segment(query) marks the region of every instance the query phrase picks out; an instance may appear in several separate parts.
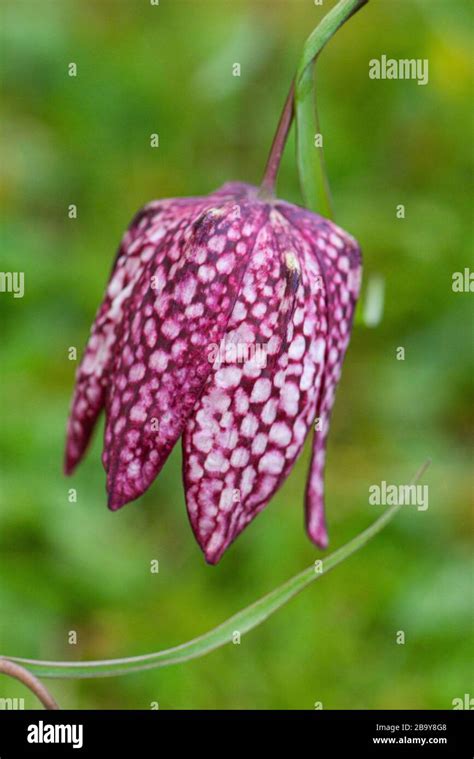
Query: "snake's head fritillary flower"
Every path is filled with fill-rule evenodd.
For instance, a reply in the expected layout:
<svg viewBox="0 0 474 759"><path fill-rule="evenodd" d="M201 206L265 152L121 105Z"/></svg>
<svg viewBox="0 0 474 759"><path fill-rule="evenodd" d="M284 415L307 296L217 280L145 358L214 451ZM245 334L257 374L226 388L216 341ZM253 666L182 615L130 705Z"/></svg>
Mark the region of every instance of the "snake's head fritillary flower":
<svg viewBox="0 0 474 759"><path fill-rule="evenodd" d="M289 474L316 419L313 450L306 494L306 520L309 536L320 548L327 545L323 497L323 472L329 421L360 285L361 259L358 245L353 238L330 221L282 200L262 201L256 187L231 182L209 196L152 201L138 213L125 234L80 367L68 427L65 468L70 474L83 456L100 411L105 407L106 423L103 457L110 507L113 511L143 494L156 478L177 440L182 436L184 485L189 518L196 537L209 563L216 563L228 546L266 505Z"/></svg>

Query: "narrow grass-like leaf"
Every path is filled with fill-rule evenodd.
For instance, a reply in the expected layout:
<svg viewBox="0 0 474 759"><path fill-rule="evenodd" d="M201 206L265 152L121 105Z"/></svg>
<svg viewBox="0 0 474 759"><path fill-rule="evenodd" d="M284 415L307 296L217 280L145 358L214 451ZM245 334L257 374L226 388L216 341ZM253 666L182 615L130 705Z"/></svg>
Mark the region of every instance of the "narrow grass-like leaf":
<svg viewBox="0 0 474 759"><path fill-rule="evenodd" d="M323 148L315 145L315 138L320 132L314 93L314 72L316 60L324 46L341 26L346 21L369 0L341 0L328 14L313 31L306 41L296 75L295 96L296 130L296 141L297 161L301 188L305 204L311 210L317 212L328 218L333 219L331 195L324 161Z"/></svg>
<svg viewBox="0 0 474 759"><path fill-rule="evenodd" d="M401 507L395 505L385 511L374 523L346 544L321 560L321 565L312 565L212 630L186 643L154 653L126 658L100 661L70 662L44 661L2 656L20 664L40 678L92 678L114 676L172 665L202 656L232 641L233 634L237 629L242 635L260 624L310 584L328 572L364 546L374 537L392 520ZM418 471L410 484L416 484L429 464L428 460Z"/></svg>

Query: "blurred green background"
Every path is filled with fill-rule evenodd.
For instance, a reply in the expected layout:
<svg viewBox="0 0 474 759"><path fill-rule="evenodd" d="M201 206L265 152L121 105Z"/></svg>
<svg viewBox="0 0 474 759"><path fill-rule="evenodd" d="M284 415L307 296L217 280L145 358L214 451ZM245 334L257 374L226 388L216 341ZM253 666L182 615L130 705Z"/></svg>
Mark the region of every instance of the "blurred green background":
<svg viewBox="0 0 474 759"><path fill-rule="evenodd" d="M320 557L303 532L303 498L309 450L304 453L285 486L215 567L206 566L188 525L181 482L180 445L147 495L115 514L107 511L101 462L102 424L84 464L70 482L61 473L65 425L77 364L68 360L68 346L83 348L122 232L137 209L152 198L207 193L231 178L259 183L277 119L306 37L332 4L317 7L312 0L258 1L162 0L156 8L147 0L4 0L2 7L2 270L25 272L25 298L2 293L2 497L0 511L0 654L53 659L95 659L140 654L177 644L206 631ZM318 104L338 222L360 240L364 253L364 281L381 274L387 287L382 323L369 330L358 317L337 398L329 444L326 491L331 548L339 546L367 526L381 511L367 502L370 484L406 482L428 456L434 461L424 480L431 487L427 512L407 507L373 543L306 591L250 635L199 660L161 670L106 680L48 682L63 708L148 708L156 700L162 708L311 708L320 700L325 708L451 708L453 699L472 690L469 643L472 628L472 482L469 471L473 407L468 405L472 367L472 294L452 292L452 275L472 262L470 174L473 82L468 34L472 24L472 4L461 0L372 0L333 40L318 62ZM429 58L429 83L369 80L368 61L383 54L396 58ZM280 176L279 195L301 203L291 135ZM27 708L37 704L21 685L1 678L0 697L24 697ZM70 203L78 205L78 219L67 218ZM159 133L159 149L150 148L150 133ZM67 501L70 487L78 488L77 504ZM150 574L150 560L159 559L160 574ZM405 204L406 219L395 217L398 204ZM78 645L67 644L70 630L77 631ZM77 63L77 78L67 76L70 62ZM241 77L231 76L234 62L241 63ZM395 642L399 630L406 632L405 646ZM398 346L405 347L405 361L395 359Z"/></svg>

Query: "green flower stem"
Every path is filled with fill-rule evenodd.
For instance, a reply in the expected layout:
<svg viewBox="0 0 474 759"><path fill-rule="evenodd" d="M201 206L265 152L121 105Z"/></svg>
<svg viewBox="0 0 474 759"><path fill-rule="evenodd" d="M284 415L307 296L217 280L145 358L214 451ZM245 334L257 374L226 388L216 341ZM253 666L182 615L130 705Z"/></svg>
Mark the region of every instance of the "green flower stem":
<svg viewBox="0 0 474 759"><path fill-rule="evenodd" d="M317 211L327 218L333 219L332 203L322 147L315 147L315 136L320 133L318 118L314 95L314 70L316 61L322 49L340 27L369 0L341 0L338 4L327 14L306 41L296 77L295 92L295 104L297 137L296 141L297 159L301 188L305 204L311 211Z"/></svg>
<svg viewBox="0 0 474 759"><path fill-rule="evenodd" d="M306 587L363 547L389 523L400 509L399 505L388 509L364 531L333 553L309 567L212 630L188 642L166 650L140 656L101 661L71 662L58 662L8 657L12 661L19 663L38 676L45 678L89 678L114 676L172 665L202 656L232 641L233 634L237 631L242 635L260 624ZM410 483L415 485L424 473L430 462L426 461Z"/></svg>

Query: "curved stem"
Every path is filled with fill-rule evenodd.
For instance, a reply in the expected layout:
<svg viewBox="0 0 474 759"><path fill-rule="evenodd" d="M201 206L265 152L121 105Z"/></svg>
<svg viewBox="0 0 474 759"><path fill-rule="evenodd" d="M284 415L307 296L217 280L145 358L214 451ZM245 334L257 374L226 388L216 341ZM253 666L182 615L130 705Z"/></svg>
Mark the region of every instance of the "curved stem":
<svg viewBox="0 0 474 759"><path fill-rule="evenodd" d="M18 680L24 684L38 699L47 710L58 710L59 706L48 691L36 677L23 667L7 659L0 658L0 673Z"/></svg>
<svg viewBox="0 0 474 759"><path fill-rule="evenodd" d="M260 199L268 199L274 197L276 179L282 156L293 118L294 114L294 92L295 84L293 79L283 108L267 161L259 193Z"/></svg>

